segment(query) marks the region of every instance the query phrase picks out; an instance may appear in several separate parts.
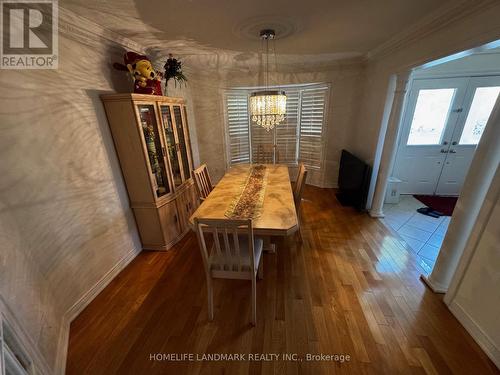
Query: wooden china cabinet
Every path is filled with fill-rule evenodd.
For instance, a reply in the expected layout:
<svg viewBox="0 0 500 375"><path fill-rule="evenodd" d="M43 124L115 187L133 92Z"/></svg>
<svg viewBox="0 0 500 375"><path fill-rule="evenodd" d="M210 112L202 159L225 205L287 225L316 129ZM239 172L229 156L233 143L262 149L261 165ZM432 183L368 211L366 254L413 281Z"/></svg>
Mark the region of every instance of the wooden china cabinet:
<svg viewBox="0 0 500 375"><path fill-rule="evenodd" d="M141 238L143 249L152 250L167 250L177 242L189 231L188 220L198 205L198 198L191 174L193 165L186 110L184 99L180 98L138 94L110 94L101 96L104 105L132 207Z"/></svg>

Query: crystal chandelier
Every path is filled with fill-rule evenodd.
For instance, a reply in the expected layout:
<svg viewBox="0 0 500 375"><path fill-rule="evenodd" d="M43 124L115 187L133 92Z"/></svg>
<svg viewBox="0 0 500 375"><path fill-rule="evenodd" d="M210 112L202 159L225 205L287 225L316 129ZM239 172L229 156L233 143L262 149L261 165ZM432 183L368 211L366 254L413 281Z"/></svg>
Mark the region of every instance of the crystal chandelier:
<svg viewBox="0 0 500 375"><path fill-rule="evenodd" d="M274 40L275 36L274 30L269 29L260 31L260 39L266 43L266 60L265 83L266 89L252 93L250 97L250 107L251 121L262 127L269 131L279 124L285 119L286 109L286 96L284 91L276 90L270 90L268 87L269 82L268 78L269 74L269 40Z"/></svg>

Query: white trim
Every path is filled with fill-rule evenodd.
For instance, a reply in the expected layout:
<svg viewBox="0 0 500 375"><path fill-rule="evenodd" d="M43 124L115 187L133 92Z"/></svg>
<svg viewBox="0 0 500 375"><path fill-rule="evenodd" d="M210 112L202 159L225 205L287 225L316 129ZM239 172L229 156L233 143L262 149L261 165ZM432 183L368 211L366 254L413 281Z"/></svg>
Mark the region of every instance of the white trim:
<svg viewBox="0 0 500 375"><path fill-rule="evenodd" d="M141 251L142 250L132 249L120 260L90 289L72 306L67 310L63 317L61 327L58 344L58 349L54 373L63 375L65 373L68 347L69 342L70 324L93 300Z"/></svg>
<svg viewBox="0 0 500 375"><path fill-rule="evenodd" d="M454 302L448 306L449 309L458 320L481 348L497 367L500 369L500 350L495 344L492 340L481 328L467 312L458 304L458 303Z"/></svg>
<svg viewBox="0 0 500 375"><path fill-rule="evenodd" d="M434 79L445 79L475 77L481 77L500 76L500 70L497 69L493 70L484 70L480 72L474 71L463 71L455 73L450 73L434 72L436 73L420 71L415 69L412 75L413 81L417 80Z"/></svg>
<svg viewBox="0 0 500 375"><path fill-rule="evenodd" d="M420 278L434 293L443 294L447 292L447 287L432 281L427 275L422 274L421 273Z"/></svg>
<svg viewBox="0 0 500 375"><path fill-rule="evenodd" d="M378 211L370 210L369 212L369 216L373 218L384 218L385 216L383 212L382 211Z"/></svg>

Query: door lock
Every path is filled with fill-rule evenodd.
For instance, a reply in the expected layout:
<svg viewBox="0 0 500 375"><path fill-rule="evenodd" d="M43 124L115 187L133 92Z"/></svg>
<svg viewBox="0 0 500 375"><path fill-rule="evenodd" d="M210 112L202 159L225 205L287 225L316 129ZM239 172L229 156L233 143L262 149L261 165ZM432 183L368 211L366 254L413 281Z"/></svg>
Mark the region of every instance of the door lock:
<svg viewBox="0 0 500 375"><path fill-rule="evenodd" d="M448 150L444 149L441 149L440 152L443 153L448 153Z"/></svg>

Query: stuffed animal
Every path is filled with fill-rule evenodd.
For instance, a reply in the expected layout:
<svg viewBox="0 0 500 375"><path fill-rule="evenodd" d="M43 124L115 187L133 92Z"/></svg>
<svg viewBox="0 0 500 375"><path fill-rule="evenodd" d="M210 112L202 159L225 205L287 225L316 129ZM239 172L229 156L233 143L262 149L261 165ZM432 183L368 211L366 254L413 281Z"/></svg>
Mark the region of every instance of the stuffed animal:
<svg viewBox="0 0 500 375"><path fill-rule="evenodd" d="M116 69L124 71L129 71L134 79L134 93L157 95L162 95L161 85L161 81L163 77L162 73L155 71L149 59L145 55L141 55L134 52L126 52L124 56L124 64L115 63L113 65Z"/></svg>

